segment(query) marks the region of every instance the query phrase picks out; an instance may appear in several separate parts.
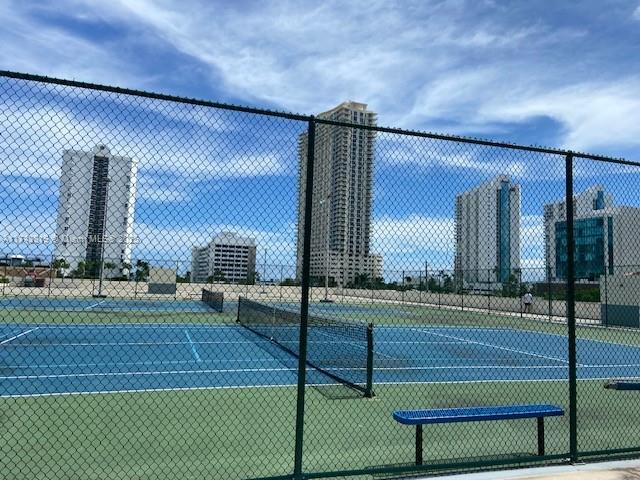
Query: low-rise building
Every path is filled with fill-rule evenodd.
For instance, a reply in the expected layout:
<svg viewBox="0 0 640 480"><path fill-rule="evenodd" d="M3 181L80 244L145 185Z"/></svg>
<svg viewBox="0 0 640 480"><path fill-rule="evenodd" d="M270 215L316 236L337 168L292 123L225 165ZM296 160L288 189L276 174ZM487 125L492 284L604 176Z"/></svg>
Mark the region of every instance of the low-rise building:
<svg viewBox="0 0 640 480"><path fill-rule="evenodd" d="M205 283L209 281L217 281L235 283L253 282L255 278L256 256L256 247L254 239L241 236L232 232L223 232L218 235L208 244L202 247L194 246L192 252L191 281L195 283Z"/></svg>

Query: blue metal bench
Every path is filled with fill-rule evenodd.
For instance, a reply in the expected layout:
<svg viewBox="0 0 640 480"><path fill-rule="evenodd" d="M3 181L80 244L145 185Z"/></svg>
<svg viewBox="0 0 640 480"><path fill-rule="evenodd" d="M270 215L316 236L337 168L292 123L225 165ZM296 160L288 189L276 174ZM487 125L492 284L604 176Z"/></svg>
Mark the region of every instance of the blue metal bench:
<svg viewBox="0 0 640 480"><path fill-rule="evenodd" d="M630 391L635 390L640 390L640 382L628 381L610 381L605 384L605 389L622 390Z"/></svg>
<svg viewBox="0 0 640 480"><path fill-rule="evenodd" d="M544 417L553 416L564 416L564 410L558 406L542 404L528 404L524 405L490 406L432 409L428 409L401 411L394 411L393 418L402 425L416 425L416 465L421 465L423 460L422 447L422 425L429 424L500 420L537 418L538 442L538 455L544 455Z"/></svg>

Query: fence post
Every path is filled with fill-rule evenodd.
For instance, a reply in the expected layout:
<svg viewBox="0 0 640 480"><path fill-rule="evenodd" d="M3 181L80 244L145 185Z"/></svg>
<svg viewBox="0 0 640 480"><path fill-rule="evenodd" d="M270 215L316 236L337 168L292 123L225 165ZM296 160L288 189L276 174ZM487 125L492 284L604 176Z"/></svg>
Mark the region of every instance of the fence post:
<svg viewBox="0 0 640 480"><path fill-rule="evenodd" d="M552 302L551 281L551 268L549 265L547 268L547 275L548 297L548 301L549 321L553 320L552 319L553 313L552 314L553 308Z"/></svg>
<svg viewBox="0 0 640 480"><path fill-rule="evenodd" d="M491 276L491 269L488 269L487 272L488 276L487 277L487 295L488 309L488 313L492 312L491 311L491 289L492 285Z"/></svg>
<svg viewBox="0 0 640 480"><path fill-rule="evenodd" d="M600 321L606 326L608 326L608 292L607 277L608 273L605 265L604 274L604 295L605 313L604 318L605 316L604 322Z"/></svg>
<svg viewBox="0 0 640 480"><path fill-rule="evenodd" d="M570 454L571 463L576 463L578 457L577 446L577 388L576 355L576 330L575 307L574 238L573 184L573 152L568 152L566 156L566 209L567 241L567 293L566 302L568 333L569 386L569 390Z"/></svg>
<svg viewBox="0 0 640 480"><path fill-rule="evenodd" d="M520 269L518 272L519 277L518 280L518 287L517 294L519 298L520 306L520 316L522 319L523 315L523 307L522 302L523 304L522 291L523 291L522 284L522 272ZM531 305L531 312L533 312L533 305Z"/></svg>
<svg viewBox="0 0 640 480"><path fill-rule="evenodd" d="M312 115L308 123L306 172L305 187L305 201L303 243L302 277L301 282L301 318L299 336L299 349L297 395L295 438L294 469L294 478L303 479L302 461L303 451L304 417L305 397L308 316L310 287L310 258L311 224L313 193L313 183L315 148L315 130L316 124Z"/></svg>

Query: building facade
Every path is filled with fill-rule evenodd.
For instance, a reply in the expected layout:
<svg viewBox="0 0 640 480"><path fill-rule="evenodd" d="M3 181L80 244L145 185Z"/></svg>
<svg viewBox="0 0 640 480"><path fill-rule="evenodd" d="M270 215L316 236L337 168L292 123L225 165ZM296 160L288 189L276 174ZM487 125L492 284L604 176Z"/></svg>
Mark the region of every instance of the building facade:
<svg viewBox="0 0 640 480"><path fill-rule="evenodd" d="M72 271L84 263L85 275L96 276L99 272L101 260L113 267L104 269L104 276L109 277L127 274L126 265L131 263L131 253L135 241L133 230L137 167L135 162L129 157L112 155L107 146L98 144L92 151L64 150L60 183L55 245L55 258L67 260Z"/></svg>
<svg viewBox="0 0 640 480"><path fill-rule="evenodd" d="M333 282L343 286L353 281L357 276L366 275L371 278L382 276L382 257L370 253L372 189L375 132L365 130L316 124L316 133L312 215L311 260L311 276L317 279L324 278L328 271ZM299 172L297 242L297 278L301 278L302 262L305 200L305 186L308 136L306 132L299 137ZM377 124L377 114L367 109L366 104L349 101L317 116L321 118L370 126Z"/></svg>
<svg viewBox="0 0 640 480"><path fill-rule="evenodd" d="M233 283L253 283L255 279L256 257L256 247L254 239L238 235L232 232L223 232L218 235L208 244L203 247L192 247L191 283L206 283L210 281L221 281Z"/></svg>
<svg viewBox="0 0 640 480"><path fill-rule="evenodd" d="M620 271L637 269L640 259L640 209L635 207L615 206L612 194L605 192L602 185L595 185L574 197L574 263L576 280L597 281L602 273L612 275ZM564 200L544 205L545 262L548 279L552 281L566 281L567 271L567 243L566 204Z"/></svg>
<svg viewBox="0 0 640 480"><path fill-rule="evenodd" d="M499 175L491 180L456 196L455 211L455 275L458 285L466 289L482 290L498 288L520 269L520 211L521 193L520 186L512 183L507 175Z"/></svg>

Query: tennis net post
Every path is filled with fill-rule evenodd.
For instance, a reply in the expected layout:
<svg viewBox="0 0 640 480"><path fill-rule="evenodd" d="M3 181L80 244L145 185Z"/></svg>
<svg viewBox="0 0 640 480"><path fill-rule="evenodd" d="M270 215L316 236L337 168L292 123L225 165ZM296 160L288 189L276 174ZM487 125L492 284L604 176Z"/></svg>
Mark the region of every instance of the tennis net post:
<svg viewBox="0 0 640 480"><path fill-rule="evenodd" d="M366 367L367 371L366 378L366 383L364 395L366 398L370 398L374 397L373 386L373 357L374 353L373 340L373 323L369 323L367 327L367 358Z"/></svg>

